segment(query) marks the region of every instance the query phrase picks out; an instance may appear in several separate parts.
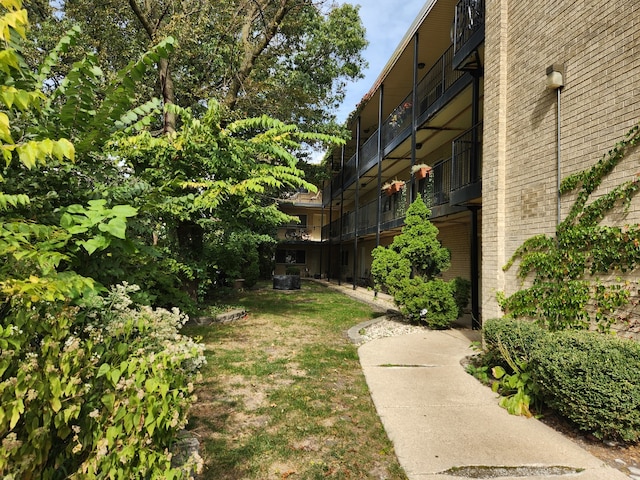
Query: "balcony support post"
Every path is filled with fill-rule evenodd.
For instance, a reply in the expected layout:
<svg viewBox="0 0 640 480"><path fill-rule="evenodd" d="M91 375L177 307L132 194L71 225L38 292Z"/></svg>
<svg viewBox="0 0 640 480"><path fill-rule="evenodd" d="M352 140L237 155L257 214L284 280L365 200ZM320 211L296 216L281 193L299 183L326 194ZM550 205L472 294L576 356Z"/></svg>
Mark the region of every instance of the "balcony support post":
<svg viewBox="0 0 640 480"><path fill-rule="evenodd" d="M382 84L379 91L378 118L378 122L379 128L378 128L377 151L377 164L378 168L377 177L378 204L376 218L376 246L380 245L381 226L382 214L382 197L381 193L382 185L382 154L383 156L382 147L382 124L384 89L384 84Z"/></svg>
<svg viewBox="0 0 640 480"><path fill-rule="evenodd" d="M359 205L360 169L361 137L361 117L358 115L356 130L356 151L355 155L356 163L356 176L355 197L354 220L354 235L353 276L353 289L357 289L358 252L359 217Z"/></svg>
<svg viewBox="0 0 640 480"><path fill-rule="evenodd" d="M478 180L479 148L479 134L478 130L480 106L480 69L471 72L473 76L472 91L472 134L471 150L470 181L474 182Z"/></svg>
<svg viewBox="0 0 640 480"><path fill-rule="evenodd" d="M344 210L344 188L341 189L340 214L340 222L339 245L339 264L338 281L338 285L341 285L342 277L343 246L343 226L344 218L343 220ZM345 148L344 144L341 148L341 184L344 185L344 166Z"/></svg>
<svg viewBox="0 0 640 480"><path fill-rule="evenodd" d="M482 324L480 316L479 305L480 292L479 289L480 262L479 256L478 223L478 212L480 208L479 206L470 206L469 208L471 212L471 256L471 269L470 273L471 279L471 303L472 329L477 330L482 329Z"/></svg>
<svg viewBox="0 0 640 480"><path fill-rule="evenodd" d="M418 110L416 107L418 99L417 95L418 75L419 42L419 34L417 31L414 36L413 68L412 95L411 107L412 111L411 136L411 169L416 163L416 151L417 141L416 137L417 133L417 118ZM417 187L416 182L415 175L411 172L411 180L405 188L409 188L408 203L412 204L414 200L415 191Z"/></svg>

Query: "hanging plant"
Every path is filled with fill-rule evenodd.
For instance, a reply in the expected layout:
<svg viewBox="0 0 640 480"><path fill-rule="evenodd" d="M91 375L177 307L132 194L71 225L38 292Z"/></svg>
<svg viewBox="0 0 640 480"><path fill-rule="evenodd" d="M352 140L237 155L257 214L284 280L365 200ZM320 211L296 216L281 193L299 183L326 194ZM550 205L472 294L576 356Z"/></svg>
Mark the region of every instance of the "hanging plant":
<svg viewBox="0 0 640 480"><path fill-rule="evenodd" d="M417 164L412 166L411 168L411 172L415 177L417 179L423 179L430 175L430 173L432 169L429 165L421 163L422 164Z"/></svg>

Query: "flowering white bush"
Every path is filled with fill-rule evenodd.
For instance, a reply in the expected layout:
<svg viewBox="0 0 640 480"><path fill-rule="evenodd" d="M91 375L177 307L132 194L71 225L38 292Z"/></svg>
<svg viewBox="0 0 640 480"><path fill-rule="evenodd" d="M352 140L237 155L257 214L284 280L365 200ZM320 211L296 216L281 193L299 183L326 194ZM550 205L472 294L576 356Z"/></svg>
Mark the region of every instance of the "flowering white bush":
<svg viewBox="0 0 640 480"><path fill-rule="evenodd" d="M193 400L193 382L204 360L203 347L178 331L187 318L176 309L170 311L134 305L127 294L136 288L125 284L114 287L105 298L94 296L78 306L50 303L32 306L14 305L0 325L0 476L6 479L17 478L183 478L202 461L194 456L181 466L172 467L170 448L178 431L186 425L188 408Z"/></svg>

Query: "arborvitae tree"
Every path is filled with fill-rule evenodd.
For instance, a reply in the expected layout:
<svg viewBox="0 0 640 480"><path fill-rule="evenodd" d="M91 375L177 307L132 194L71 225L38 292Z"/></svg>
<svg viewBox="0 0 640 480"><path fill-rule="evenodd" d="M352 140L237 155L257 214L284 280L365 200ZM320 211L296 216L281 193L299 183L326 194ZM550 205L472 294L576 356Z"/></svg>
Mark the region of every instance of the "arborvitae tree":
<svg viewBox="0 0 640 480"><path fill-rule="evenodd" d="M420 197L408 208L402 233L394 238L392 244L387 247L379 246L373 250L372 274L376 288L385 288L391 294L403 313L413 321L423 321L433 328L446 328L458 315L458 309L454 295L456 282L446 282L436 277L450 267L450 252L442 246L437 238L438 230L429 220L430 211Z"/></svg>

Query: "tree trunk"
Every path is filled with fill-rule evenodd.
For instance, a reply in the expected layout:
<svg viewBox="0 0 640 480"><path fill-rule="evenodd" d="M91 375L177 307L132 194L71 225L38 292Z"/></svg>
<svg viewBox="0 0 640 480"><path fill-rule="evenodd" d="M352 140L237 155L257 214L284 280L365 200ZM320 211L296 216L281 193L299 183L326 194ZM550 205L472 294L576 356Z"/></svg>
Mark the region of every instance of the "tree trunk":
<svg viewBox="0 0 640 480"><path fill-rule="evenodd" d="M164 105L175 104L175 94L168 59L163 58L158 61L157 65L161 94ZM142 25L150 41L154 44L157 40L157 31L161 23L159 19L155 24L149 18L151 6L145 3L146 14L136 0L129 0L129 4L135 15ZM163 133L171 133L175 131L176 125L176 117L174 113L165 111L163 119ZM164 15L165 11L160 17L161 20Z"/></svg>
<svg viewBox="0 0 640 480"><path fill-rule="evenodd" d="M167 106L175 103L175 95L173 82L170 71L168 59L161 58L158 63L159 78L161 91L164 105ZM175 132L176 126L176 117L175 113L164 110L163 133L170 133Z"/></svg>
<svg viewBox="0 0 640 480"><path fill-rule="evenodd" d="M253 22L256 17L262 17L262 11L263 7L259 2L255 2L252 9L247 13L242 30L241 37L243 49L243 57L240 65L230 84L229 89L224 99L224 103L231 111L235 108L241 88L252 72L255 65L255 61L271 42L277 33L282 22L292 7L289 3L289 0L278 0L277 4L277 8L270 20L264 24L264 29L261 35L256 36L253 27Z"/></svg>

